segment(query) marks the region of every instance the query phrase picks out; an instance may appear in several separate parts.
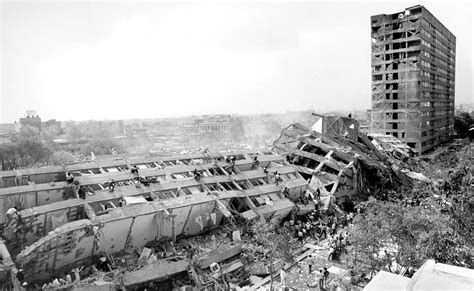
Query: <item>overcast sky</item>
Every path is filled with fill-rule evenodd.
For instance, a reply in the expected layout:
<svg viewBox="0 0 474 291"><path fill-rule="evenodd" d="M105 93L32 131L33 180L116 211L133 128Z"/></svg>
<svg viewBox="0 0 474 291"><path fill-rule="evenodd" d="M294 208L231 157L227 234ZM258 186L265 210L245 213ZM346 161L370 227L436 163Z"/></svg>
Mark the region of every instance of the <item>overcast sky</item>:
<svg viewBox="0 0 474 291"><path fill-rule="evenodd" d="M309 109L322 110L370 109L370 15L395 13L417 4L423 4L457 37L456 66L456 103L473 102L472 52L473 44L472 4L468 2L380 2L232 2L115 2L81 1L77 2L3 1L1 5L1 74L0 122L12 122L24 116L26 110L33 109L44 119L73 120L143 118L153 118L215 113L262 113Z"/></svg>

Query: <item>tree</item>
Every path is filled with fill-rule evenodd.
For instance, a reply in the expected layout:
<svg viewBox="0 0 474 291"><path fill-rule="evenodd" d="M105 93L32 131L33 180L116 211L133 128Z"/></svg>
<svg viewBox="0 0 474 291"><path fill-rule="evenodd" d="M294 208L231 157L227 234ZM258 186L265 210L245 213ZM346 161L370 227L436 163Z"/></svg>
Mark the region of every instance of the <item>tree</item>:
<svg viewBox="0 0 474 291"><path fill-rule="evenodd" d="M441 213L424 200L423 204L418 206L406 206L398 203L378 201L372 198L361 206L365 209L363 213L356 216L354 225L350 229L350 235L354 248L352 255L355 269L359 270L368 266L372 272L384 268L388 263L383 251L389 248L396 248L395 256L397 263L405 267L419 268L427 259L434 259L439 262L466 267L472 266L469 249L464 243L462 235L456 231L453 219L448 215Z"/></svg>
<svg viewBox="0 0 474 291"><path fill-rule="evenodd" d="M0 157L4 170L19 168L24 168L33 166L38 163L46 161L52 152L41 139L40 132L36 127L28 126L22 126L20 132L12 138L12 142L3 147L0 151Z"/></svg>
<svg viewBox="0 0 474 291"><path fill-rule="evenodd" d="M78 125L70 125L72 126L68 126L65 131L66 132L67 140L74 146L76 146L84 135L83 136L83 132L81 129Z"/></svg>
<svg viewBox="0 0 474 291"><path fill-rule="evenodd" d="M460 138L465 138L469 136L469 131L470 127L474 124L472 117L466 112L464 112L459 115L456 115L455 118L454 128L456 132Z"/></svg>
<svg viewBox="0 0 474 291"><path fill-rule="evenodd" d="M60 133L60 128L56 126L50 126L42 129L41 133L41 137L44 142L50 146L54 146L54 144L53 140L58 137L58 136Z"/></svg>
<svg viewBox="0 0 474 291"><path fill-rule="evenodd" d="M75 160L74 156L70 153L65 151L57 151L59 152L54 152L50 157L49 159L52 165L62 165L73 162Z"/></svg>

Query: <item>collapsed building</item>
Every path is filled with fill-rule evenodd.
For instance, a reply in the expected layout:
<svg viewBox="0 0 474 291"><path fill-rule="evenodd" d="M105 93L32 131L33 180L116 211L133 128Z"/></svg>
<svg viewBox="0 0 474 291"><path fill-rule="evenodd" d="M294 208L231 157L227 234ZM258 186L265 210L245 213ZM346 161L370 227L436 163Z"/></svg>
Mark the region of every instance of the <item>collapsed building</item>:
<svg viewBox="0 0 474 291"><path fill-rule="evenodd" d="M317 192L326 208L334 202L351 201L358 198L365 199L369 196L388 189L396 190L410 181L397 163L400 165L398 158L404 159L403 165L411 169L408 165L412 162L410 150L390 138L382 136L368 136L359 131L359 126L356 120L348 117L330 116L319 116L320 118L311 128L298 124L293 124L282 130L280 137L274 143L274 151L279 154L285 156L287 161L309 182L311 188Z"/></svg>
<svg viewBox="0 0 474 291"><path fill-rule="evenodd" d="M249 267L241 261L243 228L247 223L258 218L278 218L311 212L318 206L340 213L353 201L366 198L388 189L396 189L411 182L400 166L409 167L410 153L396 141L380 137L369 137L358 131L358 122L351 118L322 116L311 128L298 124L293 124L282 130L281 135L274 143L274 151L265 153L233 153L231 158L224 155L206 152L190 155L166 156L142 158L115 158L102 161L93 161L57 167L0 172L0 222L4 225L3 236L6 247L2 249L3 265L0 269L0 278L5 281L21 267L29 284L42 284L84 266L93 268L98 258L106 257L114 268L114 275L97 278L98 272L85 273L85 279L75 285L91 286L96 282L109 282L112 291L117 286L133 289L151 282L186 277L178 285L193 285L203 289L217 283L224 274L231 274L237 283L247 281L248 273L267 274L269 270L260 268L256 265ZM13 221L4 215L13 206L19 207L19 219ZM75 183L66 182L65 172L72 172ZM87 194L84 200L76 195L79 187ZM130 173L131 166L137 166L139 174ZM196 248L200 251L198 255L193 255ZM109 187L112 180L116 187Z"/></svg>
<svg viewBox="0 0 474 291"><path fill-rule="evenodd" d="M72 171L78 184L88 193L85 200L77 198L64 200L64 194L76 185L61 181L63 176L56 173L57 169L28 170L28 175L39 180L54 177L52 183L34 184L0 188L0 199L4 213L13 206L20 207L18 220L5 223L7 219L4 215L0 217L5 225L3 235L9 252L18 268L23 268L26 277L31 282L42 283L64 274L77 266L93 264L97 257L106 254L112 258L156 242L175 242L181 238L199 235L220 227L229 227L232 231L239 221L249 221L258 217L284 217L295 207L290 197L301 197L308 189L308 184L292 166L288 165L281 156L274 154L235 154L232 161L222 155L205 153L200 155L164 157L127 161L116 161L98 167L98 162L74 166L76 170ZM158 269L170 270L176 267L176 273L188 269L189 259L172 262L170 266L160 265ZM133 165L139 165L139 177L147 182L138 182L128 170ZM276 182L263 168L278 171L280 180ZM149 280L163 277L159 272L153 272ZM113 191L108 189L108 183L113 180L117 186ZM8 180L12 173L5 172L1 175L3 180Z"/></svg>

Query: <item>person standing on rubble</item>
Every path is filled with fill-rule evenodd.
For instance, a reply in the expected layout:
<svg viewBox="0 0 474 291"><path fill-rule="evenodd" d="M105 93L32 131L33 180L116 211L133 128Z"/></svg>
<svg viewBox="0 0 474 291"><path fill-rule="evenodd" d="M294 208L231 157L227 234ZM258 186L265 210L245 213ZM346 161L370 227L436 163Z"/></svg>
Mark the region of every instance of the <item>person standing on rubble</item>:
<svg viewBox="0 0 474 291"><path fill-rule="evenodd" d="M6 213L7 219L7 224L8 224L12 221L17 220L19 216L18 213L18 207L14 206L16 207L9 208Z"/></svg>
<svg viewBox="0 0 474 291"><path fill-rule="evenodd" d="M255 168L258 168L259 164L258 156L256 154L253 159L254 161L252 167L252 169L255 165Z"/></svg>
<svg viewBox="0 0 474 291"><path fill-rule="evenodd" d="M309 274L313 273L312 272L312 268L315 263L314 257L313 254L311 254L308 259L308 264Z"/></svg>
<svg viewBox="0 0 474 291"><path fill-rule="evenodd" d="M114 179L111 179L109 182L108 187L110 191L110 192L114 192L115 187L115 183Z"/></svg>
<svg viewBox="0 0 474 291"><path fill-rule="evenodd" d="M327 268L328 267L324 267L323 276L323 286L326 287L328 283L329 272Z"/></svg>
<svg viewBox="0 0 474 291"><path fill-rule="evenodd" d="M275 171L274 173L274 177L276 185L277 187L280 180L280 175L278 171Z"/></svg>
<svg viewBox="0 0 474 291"><path fill-rule="evenodd" d="M134 177L138 177L138 169L137 165L134 165L131 169L131 173Z"/></svg>
<svg viewBox="0 0 474 291"><path fill-rule="evenodd" d="M337 225L335 220L334 220L331 225L331 235L335 235L337 231Z"/></svg>
<svg viewBox="0 0 474 291"><path fill-rule="evenodd" d="M111 268L108 261L107 257L106 257L103 253L99 259L99 261L97 267L101 270L105 272L111 271Z"/></svg>
<svg viewBox="0 0 474 291"><path fill-rule="evenodd" d="M72 184L74 181L74 176L69 172L67 172L66 176L66 180L68 184Z"/></svg>
<svg viewBox="0 0 474 291"><path fill-rule="evenodd" d="M329 250L328 259L328 261L332 261L334 258L334 254L335 248L334 250L334 245L331 243Z"/></svg>
<svg viewBox="0 0 474 291"><path fill-rule="evenodd" d="M80 185L77 194L78 192L78 198L82 199L86 199L86 192L85 188L81 185L81 187Z"/></svg>
<svg viewBox="0 0 474 291"><path fill-rule="evenodd" d="M321 233L321 237L324 233L324 238L321 239L326 239L327 237L327 231L328 227L324 224L321 223L320 225Z"/></svg>
<svg viewBox="0 0 474 291"><path fill-rule="evenodd" d="M199 173L197 169L196 168L193 172L194 179L199 182L200 178L201 178L201 174Z"/></svg>

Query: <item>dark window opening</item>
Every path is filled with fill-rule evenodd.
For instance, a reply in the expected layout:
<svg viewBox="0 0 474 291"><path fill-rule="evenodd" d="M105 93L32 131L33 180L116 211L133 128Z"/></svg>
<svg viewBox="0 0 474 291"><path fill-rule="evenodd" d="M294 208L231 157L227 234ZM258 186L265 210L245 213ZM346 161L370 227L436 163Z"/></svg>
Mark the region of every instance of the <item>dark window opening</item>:
<svg viewBox="0 0 474 291"><path fill-rule="evenodd" d="M373 81L382 81L382 75L374 75L373 77Z"/></svg>
<svg viewBox="0 0 474 291"><path fill-rule="evenodd" d="M409 52L408 53L408 58L413 57L417 57L419 55L420 51L411 51Z"/></svg>
<svg viewBox="0 0 474 291"><path fill-rule="evenodd" d="M407 43L408 47L409 48L413 47L418 46L420 45L420 41L418 40L414 41L410 41Z"/></svg>

